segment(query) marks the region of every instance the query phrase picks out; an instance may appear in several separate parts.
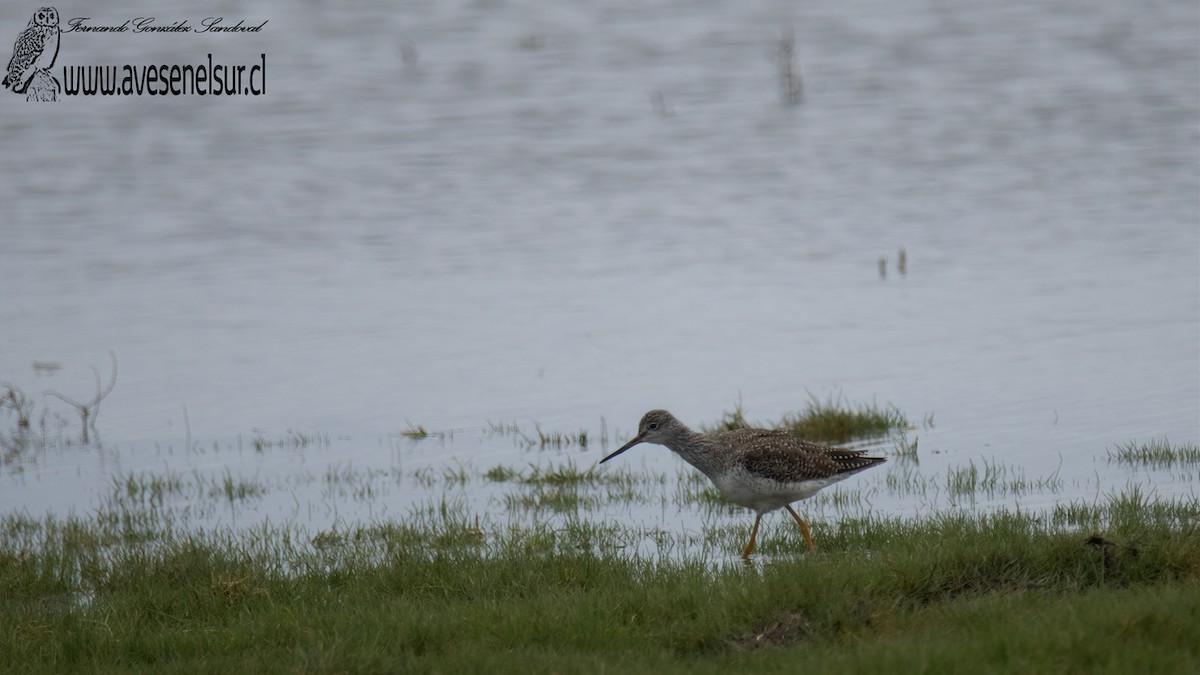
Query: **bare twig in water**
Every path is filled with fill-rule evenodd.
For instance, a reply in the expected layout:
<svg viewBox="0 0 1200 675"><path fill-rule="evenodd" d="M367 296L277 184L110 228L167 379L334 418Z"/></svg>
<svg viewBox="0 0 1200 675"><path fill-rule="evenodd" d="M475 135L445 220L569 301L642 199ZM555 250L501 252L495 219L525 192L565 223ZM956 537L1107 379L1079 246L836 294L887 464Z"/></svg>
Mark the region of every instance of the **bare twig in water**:
<svg viewBox="0 0 1200 675"><path fill-rule="evenodd" d="M804 100L803 80L798 67L795 62L795 38L793 29L789 26L782 35L777 45L775 54L777 66L781 96L785 105L790 106L800 105Z"/></svg>
<svg viewBox="0 0 1200 675"><path fill-rule="evenodd" d="M118 372L118 362L114 351L108 350L112 363L112 370L109 382L106 387L102 387L100 374L96 366L91 366L95 379L96 388L94 397L86 403L77 401L53 390L48 390L45 394L59 399L75 408L81 418L81 443L89 444L89 429L94 435L95 431L95 419L99 411L99 405L105 397L109 395L115 386Z"/></svg>

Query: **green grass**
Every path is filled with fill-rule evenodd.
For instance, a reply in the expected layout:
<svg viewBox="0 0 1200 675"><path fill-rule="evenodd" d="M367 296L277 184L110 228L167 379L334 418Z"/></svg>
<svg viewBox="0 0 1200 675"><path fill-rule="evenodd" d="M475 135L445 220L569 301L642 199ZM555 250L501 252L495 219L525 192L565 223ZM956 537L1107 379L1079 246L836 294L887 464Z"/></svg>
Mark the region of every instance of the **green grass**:
<svg viewBox="0 0 1200 675"><path fill-rule="evenodd" d="M843 401L831 398L823 402L813 397L800 415L788 415L781 420L778 426L788 430L798 437L808 440L830 443L843 443L852 439L876 437L907 428L910 424L903 414L893 407L881 408L873 404L861 404L848 407Z"/></svg>
<svg viewBox="0 0 1200 675"><path fill-rule="evenodd" d="M250 529L202 525L256 508L263 493L292 486L219 471L118 473L94 511L38 519L14 510L0 518L0 673L687 672L893 673L898 672L1200 672L1200 497L1163 497L1137 488L1025 511L1019 496L1062 493L1060 476L1028 477L1023 469L988 459L965 459L935 473L921 474L908 421L896 410L813 401L805 411L780 421L811 439L832 443L891 434L897 460L853 485L831 487L802 505L819 548L807 554L794 522L783 512L765 517L752 564L737 561L754 514L726 502L704 476L680 464L674 474L593 464L599 453L538 458L522 468L451 463L404 470L333 463L308 476L329 499L388 500L415 488L421 496L384 521L342 523L323 531L264 521ZM1160 466L1195 465L1195 446L1172 447L1164 441L1117 447L1109 461ZM560 434L490 423L480 434L506 437L531 450L585 445L587 434ZM871 505L876 494L933 504L911 518L883 517ZM289 433L278 440L255 442L258 451L329 446L328 436ZM955 506L979 496L1002 496L1013 507L985 514ZM685 527L640 524L647 505ZM748 424L741 406L724 416L720 429ZM412 438L453 435L411 426ZM594 442L608 443L604 420Z"/></svg>
<svg viewBox="0 0 1200 675"><path fill-rule="evenodd" d="M207 476L198 471L187 473L169 471L164 474L156 474L144 472L113 476L108 501L110 505L132 513L145 508L161 508L168 502L175 500L200 502L207 498L220 498L230 502L240 502L263 496L268 492L268 486L258 481L236 476L228 469L220 476Z"/></svg>
<svg viewBox="0 0 1200 675"><path fill-rule="evenodd" d="M644 502L654 494L654 488L667 484L667 476L663 474L635 472L630 470L599 470L594 464L582 470L570 459L566 463L546 466L532 465L524 472L497 465L482 474L484 479L494 483L513 483L517 489L503 496L503 504L510 513L547 510L568 513L594 509L607 503L623 503Z"/></svg>
<svg viewBox="0 0 1200 675"><path fill-rule="evenodd" d="M1159 468L1168 468L1176 465L1185 466L1193 466L1200 465L1200 446L1189 444L1173 446L1165 440L1156 440L1143 443L1131 442L1118 445L1108 451L1108 460L1133 466L1144 465Z"/></svg>
<svg viewBox="0 0 1200 675"><path fill-rule="evenodd" d="M818 551L802 555L794 538L768 532L756 563L634 554L636 540L658 535L573 517L530 527L484 522L449 501L433 502L404 521L336 530L305 537L265 527L250 534L160 532L154 539L122 540L119 525L93 516L62 519L9 515L0 520L0 672L212 673L375 672L782 672L830 673L961 672L965 663L974 672L1196 672L1200 656L1200 499L1155 499L1136 491L1064 507L1062 517L1003 511L987 515L947 513L912 519L867 517L827 523L816 530Z"/></svg>
<svg viewBox="0 0 1200 675"><path fill-rule="evenodd" d="M411 422L407 422L409 428L403 431L399 432L401 436L413 439L422 439L427 437L430 435L423 425L418 425L414 426Z"/></svg>
<svg viewBox="0 0 1200 675"><path fill-rule="evenodd" d="M1010 495L1018 495L1034 492L1045 492L1056 493L1062 490L1063 482L1056 472L1050 476L1041 478L1027 478L1024 471L999 463L985 460L978 467L973 460L969 460L966 466L948 466L946 484L947 493L952 496L973 496L980 492L990 497Z"/></svg>
<svg viewBox="0 0 1200 675"><path fill-rule="evenodd" d="M726 411L718 422L713 425L701 425L700 429L706 433L717 433L755 426L747 420L744 408L740 402L734 405L733 411Z"/></svg>
<svg viewBox="0 0 1200 675"><path fill-rule="evenodd" d="M786 415L776 423L756 424L749 422L740 403L731 411L725 412L720 420L712 425L701 425L700 430L711 433L755 426L783 429L802 439L824 443L838 444L857 439L876 438L895 432L905 432L910 425L906 417L894 407L881 408L873 404L861 404L850 406L840 399L829 398L825 402L812 397L803 412ZM903 451L912 456L916 455L916 442L906 442L902 446Z"/></svg>

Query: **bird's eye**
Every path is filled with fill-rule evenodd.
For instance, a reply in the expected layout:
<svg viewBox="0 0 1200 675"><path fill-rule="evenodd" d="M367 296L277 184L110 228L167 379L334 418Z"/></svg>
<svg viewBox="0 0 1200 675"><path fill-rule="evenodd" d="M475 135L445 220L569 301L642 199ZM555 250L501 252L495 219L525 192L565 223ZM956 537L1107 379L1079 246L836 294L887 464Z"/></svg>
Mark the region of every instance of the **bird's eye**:
<svg viewBox="0 0 1200 675"><path fill-rule="evenodd" d="M658 427L658 423L656 422L652 422L647 425L648 430L656 430Z"/></svg>

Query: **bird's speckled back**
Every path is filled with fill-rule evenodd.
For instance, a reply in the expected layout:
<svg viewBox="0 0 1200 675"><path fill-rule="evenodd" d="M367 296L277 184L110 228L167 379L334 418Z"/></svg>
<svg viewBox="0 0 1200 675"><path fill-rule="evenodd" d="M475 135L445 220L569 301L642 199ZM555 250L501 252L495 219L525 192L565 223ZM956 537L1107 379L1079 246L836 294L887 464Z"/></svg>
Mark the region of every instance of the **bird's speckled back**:
<svg viewBox="0 0 1200 675"><path fill-rule="evenodd" d="M711 478L726 472L738 464L751 473L782 482L789 482L850 475L884 462L885 458L864 456L866 451L832 447L799 439L783 430L747 428L708 434L694 432L666 410L651 410L639 422L639 434L644 436L643 441L664 445Z"/></svg>

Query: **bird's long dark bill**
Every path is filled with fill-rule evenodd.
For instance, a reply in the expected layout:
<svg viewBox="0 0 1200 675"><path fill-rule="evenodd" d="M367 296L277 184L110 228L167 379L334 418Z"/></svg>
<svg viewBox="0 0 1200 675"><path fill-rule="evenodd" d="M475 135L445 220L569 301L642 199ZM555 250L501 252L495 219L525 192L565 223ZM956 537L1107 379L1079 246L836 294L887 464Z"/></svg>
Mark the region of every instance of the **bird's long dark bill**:
<svg viewBox="0 0 1200 675"><path fill-rule="evenodd" d="M601 464L619 455L635 445L643 441L644 435L640 434L634 438L623 446L600 460Z"/></svg>

